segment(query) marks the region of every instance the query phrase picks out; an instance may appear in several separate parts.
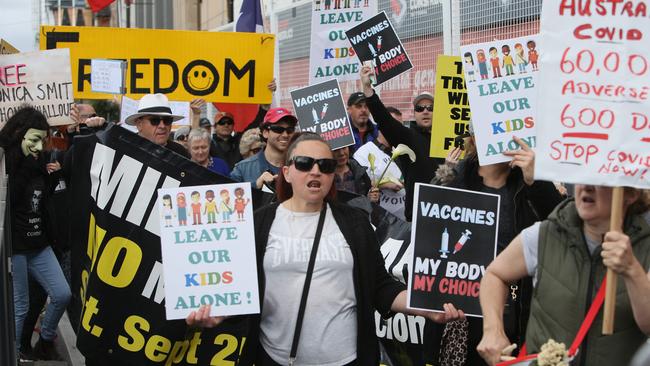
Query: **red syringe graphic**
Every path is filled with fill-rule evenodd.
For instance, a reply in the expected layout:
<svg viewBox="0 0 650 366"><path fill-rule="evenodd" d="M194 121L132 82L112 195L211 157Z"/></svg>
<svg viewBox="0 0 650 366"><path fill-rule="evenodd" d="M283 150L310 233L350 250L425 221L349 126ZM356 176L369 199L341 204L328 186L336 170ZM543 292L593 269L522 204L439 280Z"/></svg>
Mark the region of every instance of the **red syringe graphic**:
<svg viewBox="0 0 650 366"><path fill-rule="evenodd" d="M470 230L466 229L460 238L456 243L454 247L454 251L453 254L455 254L461 250L466 243L470 236L472 234Z"/></svg>

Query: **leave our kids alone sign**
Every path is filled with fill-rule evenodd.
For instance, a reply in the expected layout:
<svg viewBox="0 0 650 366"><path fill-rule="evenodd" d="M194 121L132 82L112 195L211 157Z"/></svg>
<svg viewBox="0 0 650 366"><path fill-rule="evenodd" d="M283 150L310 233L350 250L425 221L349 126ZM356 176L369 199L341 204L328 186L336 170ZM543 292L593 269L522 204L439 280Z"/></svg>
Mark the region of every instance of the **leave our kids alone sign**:
<svg viewBox="0 0 650 366"><path fill-rule="evenodd" d="M412 234L411 240L414 245L412 264L413 274L409 279L408 308L443 311L443 303L452 303L470 316L482 316L479 302L480 282L487 266L494 258L496 254L500 197L496 195L417 183L415 189Z"/></svg>
<svg viewBox="0 0 650 366"><path fill-rule="evenodd" d="M213 315L233 315L259 313L257 271L250 264L255 262L254 234L250 184L223 184L203 186L160 189L158 198L160 217L162 254L165 284L167 320L184 318L191 312L206 304L213 305Z"/></svg>

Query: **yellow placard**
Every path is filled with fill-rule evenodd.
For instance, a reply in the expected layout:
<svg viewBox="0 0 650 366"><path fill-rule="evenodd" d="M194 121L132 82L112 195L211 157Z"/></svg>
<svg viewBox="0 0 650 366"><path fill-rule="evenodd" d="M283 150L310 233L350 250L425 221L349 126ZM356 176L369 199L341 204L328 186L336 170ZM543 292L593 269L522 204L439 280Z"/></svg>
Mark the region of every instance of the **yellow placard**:
<svg viewBox="0 0 650 366"><path fill-rule="evenodd" d="M152 93L165 93L170 100L185 101L201 98L211 102L221 102L267 104L271 102L272 94L266 87L272 81L275 39L273 34L163 30L93 27L65 27L41 26L40 49L69 48L75 99L110 99L113 95L91 92L91 59L122 59L127 61L125 89L127 97L139 100L142 95Z"/></svg>
<svg viewBox="0 0 650 366"><path fill-rule="evenodd" d="M437 66L434 105L430 152L430 156L436 158L445 158L449 151L460 144L460 141L454 141L457 136L465 134L471 117L467 93L465 85L461 57L439 55L437 61Z"/></svg>
<svg viewBox="0 0 650 366"><path fill-rule="evenodd" d="M0 55L5 54L12 54L19 53L20 51L5 40L4 39L0 39Z"/></svg>

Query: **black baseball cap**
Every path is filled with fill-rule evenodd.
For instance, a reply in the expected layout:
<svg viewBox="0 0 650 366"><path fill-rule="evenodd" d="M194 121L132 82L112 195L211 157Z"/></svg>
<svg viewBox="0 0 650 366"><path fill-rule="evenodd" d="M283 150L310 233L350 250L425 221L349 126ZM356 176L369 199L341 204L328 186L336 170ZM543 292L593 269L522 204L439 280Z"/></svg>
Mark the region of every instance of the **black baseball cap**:
<svg viewBox="0 0 650 366"><path fill-rule="evenodd" d="M347 102L347 106L351 106L366 101L366 97L364 93L360 92L355 92L350 95Z"/></svg>

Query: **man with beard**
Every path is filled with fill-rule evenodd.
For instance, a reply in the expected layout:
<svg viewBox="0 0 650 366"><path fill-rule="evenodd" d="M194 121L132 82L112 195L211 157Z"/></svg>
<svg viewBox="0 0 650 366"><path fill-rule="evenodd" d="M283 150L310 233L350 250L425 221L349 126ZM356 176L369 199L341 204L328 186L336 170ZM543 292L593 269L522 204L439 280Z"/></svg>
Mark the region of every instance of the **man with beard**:
<svg viewBox="0 0 650 366"><path fill-rule="evenodd" d="M378 132L374 123L369 120L370 113L366 104L366 98L363 92L355 92L349 96L347 104L347 110L352 127L353 134L355 139L355 144L350 147L352 153L358 149L361 146L370 141L374 141L377 137Z"/></svg>
<svg viewBox="0 0 650 366"><path fill-rule="evenodd" d="M273 183L281 167L284 163L284 155L289 143L291 137L295 131L295 127L297 123L297 118L284 108L274 108L269 110L265 116L260 128L263 138L266 142L265 148L258 153L236 164L231 174L231 178L240 182L249 182L259 189L265 184L269 185L273 188Z"/></svg>
<svg viewBox="0 0 650 366"><path fill-rule="evenodd" d="M429 183L434 176L438 165L444 162L444 159L429 158L431 134L433 103L433 96L429 93L421 93L413 99L414 113L416 125L411 128L406 127L392 116L374 91L370 82L371 68L363 65L360 75L363 87L366 104L378 125L379 129L393 148L402 143L411 148L416 154L415 162L408 162L402 166L405 179L406 198L405 207L405 214L407 221L411 221L413 193L415 182Z"/></svg>

